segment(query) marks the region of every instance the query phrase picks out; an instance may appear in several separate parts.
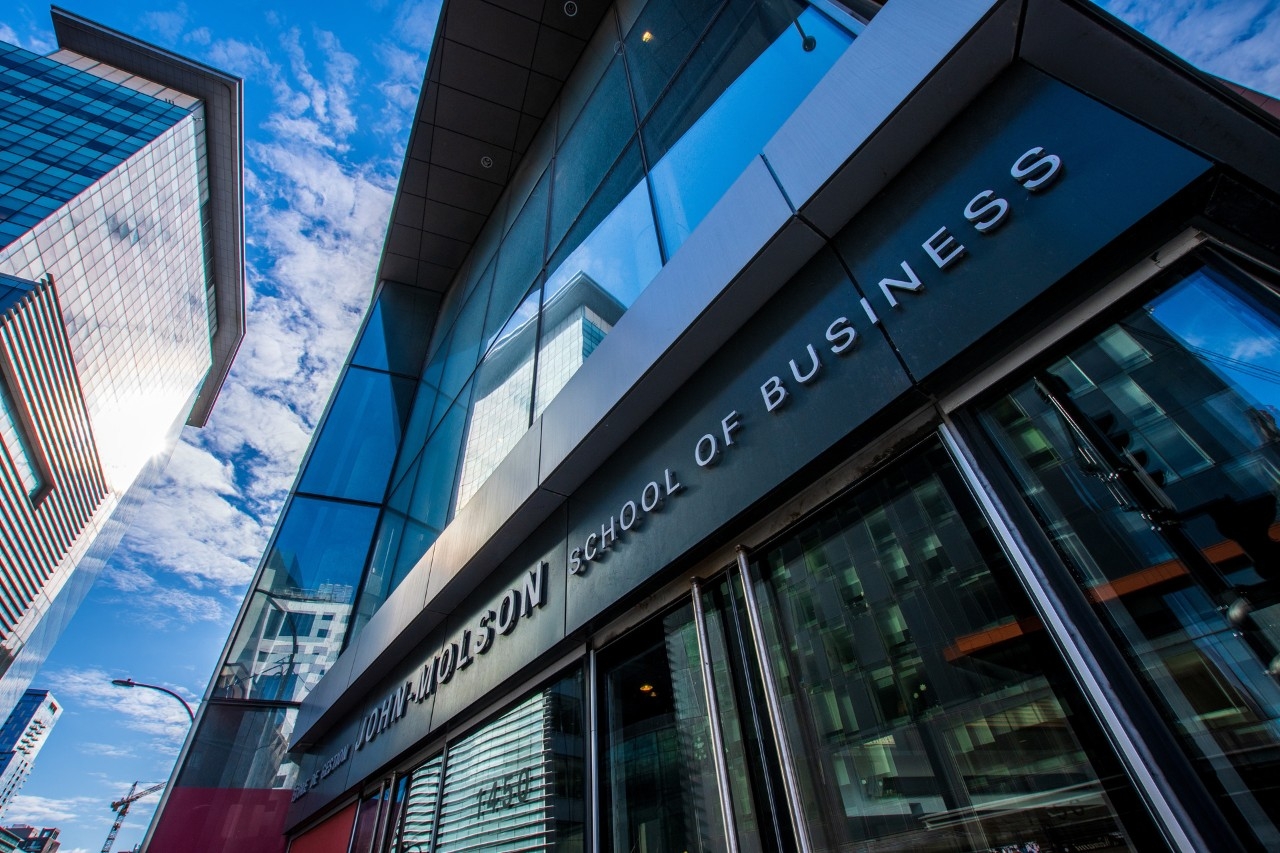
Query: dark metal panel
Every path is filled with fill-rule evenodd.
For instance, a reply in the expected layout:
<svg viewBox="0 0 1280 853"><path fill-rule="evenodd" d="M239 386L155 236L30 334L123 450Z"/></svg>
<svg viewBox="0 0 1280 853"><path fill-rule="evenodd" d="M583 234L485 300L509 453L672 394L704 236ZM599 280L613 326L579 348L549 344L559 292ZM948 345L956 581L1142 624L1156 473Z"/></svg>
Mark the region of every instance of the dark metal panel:
<svg viewBox="0 0 1280 853"><path fill-rule="evenodd" d="M1029 0L1018 53L1019 57L1207 156L1232 167L1274 191L1280 191L1280 159L1275 153L1280 120L1226 85L1197 70L1088 3L1057 0Z"/></svg>
<svg viewBox="0 0 1280 853"><path fill-rule="evenodd" d="M1211 167L1206 161L1073 90L1023 65L1006 74L936 142L926 148L911 170L894 181L834 241L914 377L921 381L1048 289L1062 277Z"/></svg>

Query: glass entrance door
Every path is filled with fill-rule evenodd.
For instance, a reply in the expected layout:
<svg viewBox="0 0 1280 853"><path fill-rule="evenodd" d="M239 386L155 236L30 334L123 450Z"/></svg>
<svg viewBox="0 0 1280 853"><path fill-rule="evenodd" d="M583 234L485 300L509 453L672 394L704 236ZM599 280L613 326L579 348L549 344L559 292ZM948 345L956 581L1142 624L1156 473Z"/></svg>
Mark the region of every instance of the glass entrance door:
<svg viewBox="0 0 1280 853"><path fill-rule="evenodd" d="M949 851L1153 850L1162 845L1024 594L1006 558L946 452L932 439L759 552L749 566L769 663L777 686L776 714L795 762L794 777L810 850Z"/></svg>
<svg viewBox="0 0 1280 853"><path fill-rule="evenodd" d="M930 440L769 544L747 566L763 649L751 640L750 608L737 570L702 586L714 703L719 708L720 740L712 732L694 609L688 602L650 620L598 654L602 849L616 851L690 851L751 850L1002 851L1153 850L1162 844L1024 594L990 529L940 443ZM718 786L715 756L722 748L727 786ZM781 767L782 753L792 756L792 767ZM763 664L772 678L757 677Z"/></svg>
<svg viewBox="0 0 1280 853"><path fill-rule="evenodd" d="M1280 654L1280 517L1280 425L1280 301L1275 286L1219 259L1200 259L1170 273L1166 289L1038 371L1027 381L983 409L979 417L1058 554L1068 582L1079 585L1238 833L1262 849L1280 849Z"/></svg>

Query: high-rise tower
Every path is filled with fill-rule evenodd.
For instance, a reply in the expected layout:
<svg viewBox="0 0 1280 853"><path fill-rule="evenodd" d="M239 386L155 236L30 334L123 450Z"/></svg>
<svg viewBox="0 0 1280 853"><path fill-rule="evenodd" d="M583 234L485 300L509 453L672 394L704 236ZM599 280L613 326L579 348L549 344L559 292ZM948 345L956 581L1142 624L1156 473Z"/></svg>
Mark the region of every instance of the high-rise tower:
<svg viewBox="0 0 1280 853"><path fill-rule="evenodd" d="M49 691L32 689L26 691L0 729L0 815L29 777L36 757L62 713L62 708Z"/></svg>
<svg viewBox="0 0 1280 853"><path fill-rule="evenodd" d="M56 8L52 15L60 49L47 57L0 43L0 712L13 707L122 535L127 516L171 451L183 424L203 425L243 334L243 211L241 173L241 81Z"/></svg>

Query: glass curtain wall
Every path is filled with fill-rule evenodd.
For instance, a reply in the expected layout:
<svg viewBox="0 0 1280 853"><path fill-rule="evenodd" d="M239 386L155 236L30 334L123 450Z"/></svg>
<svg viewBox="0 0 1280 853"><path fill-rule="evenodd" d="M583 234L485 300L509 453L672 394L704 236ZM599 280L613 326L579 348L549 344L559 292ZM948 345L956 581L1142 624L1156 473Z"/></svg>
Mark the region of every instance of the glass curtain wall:
<svg viewBox="0 0 1280 853"><path fill-rule="evenodd" d="M1064 583L1079 584L1240 835L1264 849L1280 849L1280 656L1280 520L1276 515L1280 486L1280 351L1280 304L1275 283L1214 258L1188 264L1165 280L1166 289L1074 348L983 409L980 418L1061 560Z"/></svg>
<svg viewBox="0 0 1280 853"><path fill-rule="evenodd" d="M373 612L474 494L742 171L853 40L858 25L850 17L838 22L800 0L649 0L629 26L611 9L460 272L436 325L375 544L360 620Z"/></svg>
<svg viewBox="0 0 1280 853"><path fill-rule="evenodd" d="M1012 850L1150 850L1156 837L1020 588L1006 559L945 452L932 440L756 555L750 567L769 658L778 684L779 706L813 850L858 849L929 851Z"/></svg>

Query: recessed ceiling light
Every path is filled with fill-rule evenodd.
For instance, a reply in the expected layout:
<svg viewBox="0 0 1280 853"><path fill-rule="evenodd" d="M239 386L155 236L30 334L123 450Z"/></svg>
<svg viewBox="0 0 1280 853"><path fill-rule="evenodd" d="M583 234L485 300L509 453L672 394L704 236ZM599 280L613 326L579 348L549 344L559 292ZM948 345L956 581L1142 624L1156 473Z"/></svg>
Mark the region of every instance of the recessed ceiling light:
<svg viewBox="0 0 1280 853"><path fill-rule="evenodd" d="M492 168L494 164L493 158L487 155L481 157L480 164L483 168L488 169Z"/></svg>

